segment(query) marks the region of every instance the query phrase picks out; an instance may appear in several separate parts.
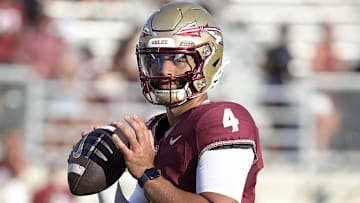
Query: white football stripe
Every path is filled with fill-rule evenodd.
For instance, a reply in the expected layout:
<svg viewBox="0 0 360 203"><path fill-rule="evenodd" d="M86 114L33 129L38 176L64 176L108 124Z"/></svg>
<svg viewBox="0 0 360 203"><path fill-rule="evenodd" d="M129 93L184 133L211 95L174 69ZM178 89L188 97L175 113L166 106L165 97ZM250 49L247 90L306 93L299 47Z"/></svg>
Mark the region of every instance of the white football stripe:
<svg viewBox="0 0 360 203"><path fill-rule="evenodd" d="M116 127L109 125L104 126L100 127L101 129L108 130L112 132L114 132L116 129Z"/></svg>
<svg viewBox="0 0 360 203"><path fill-rule="evenodd" d="M86 169L86 168L80 165L75 163L72 163L68 165L68 173L73 173L77 174L81 176L83 175Z"/></svg>

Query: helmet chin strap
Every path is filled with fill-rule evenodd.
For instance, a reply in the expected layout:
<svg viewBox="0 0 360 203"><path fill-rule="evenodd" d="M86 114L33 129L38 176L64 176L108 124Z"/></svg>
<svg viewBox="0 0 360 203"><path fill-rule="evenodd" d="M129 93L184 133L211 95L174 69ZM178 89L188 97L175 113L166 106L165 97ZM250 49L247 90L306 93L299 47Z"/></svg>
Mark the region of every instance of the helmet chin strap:
<svg viewBox="0 0 360 203"><path fill-rule="evenodd" d="M189 94L187 90L189 85L189 83L186 83L183 88L179 89L175 89L165 90L157 89L153 88L152 93L157 97L157 101L162 103L164 102L168 102L170 103L169 106L174 106L182 104L186 102L188 100L184 98L187 98ZM182 101L177 103L171 104L173 100L174 101L178 101L180 100L184 100ZM164 99L162 98L168 98L169 100L167 101ZM160 102L159 100L160 98Z"/></svg>

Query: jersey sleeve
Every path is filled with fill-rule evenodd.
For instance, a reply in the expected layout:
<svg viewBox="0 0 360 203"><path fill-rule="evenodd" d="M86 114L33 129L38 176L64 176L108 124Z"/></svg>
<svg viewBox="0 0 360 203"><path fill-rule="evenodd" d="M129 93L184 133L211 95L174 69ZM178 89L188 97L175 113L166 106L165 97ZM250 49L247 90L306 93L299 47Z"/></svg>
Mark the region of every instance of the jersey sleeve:
<svg viewBox="0 0 360 203"><path fill-rule="evenodd" d="M226 103L222 105L219 105L204 112L198 122L196 128L196 139L199 156L200 157L205 151L217 148L225 147L226 148L236 148L246 146L252 146L255 152L255 137L257 132L257 128L251 116L245 108L238 104L232 103Z"/></svg>
<svg viewBox="0 0 360 203"><path fill-rule="evenodd" d="M240 203L242 200L243 192L250 168L251 168L254 158L254 154L251 149L239 149L234 149L216 150L206 151L200 158L198 162L196 174L196 193L199 194L205 192L212 192L224 195L232 198L236 200ZM233 161L235 160L242 160L240 161Z"/></svg>

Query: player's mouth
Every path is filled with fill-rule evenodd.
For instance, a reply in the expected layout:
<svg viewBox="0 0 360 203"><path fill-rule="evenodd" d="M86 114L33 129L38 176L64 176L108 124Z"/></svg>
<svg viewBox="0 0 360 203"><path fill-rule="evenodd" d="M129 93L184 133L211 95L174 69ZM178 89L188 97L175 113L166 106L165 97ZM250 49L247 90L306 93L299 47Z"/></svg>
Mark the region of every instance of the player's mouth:
<svg viewBox="0 0 360 203"><path fill-rule="evenodd" d="M152 79L151 84L152 87L156 89L165 90L171 90L180 89L184 87L186 85L187 81L185 77L176 77L178 78L174 78L170 79L171 78L165 79Z"/></svg>
<svg viewBox="0 0 360 203"><path fill-rule="evenodd" d="M157 87L160 89L164 90L177 89L178 87L178 86L175 80L170 81L168 80L159 80L157 83Z"/></svg>

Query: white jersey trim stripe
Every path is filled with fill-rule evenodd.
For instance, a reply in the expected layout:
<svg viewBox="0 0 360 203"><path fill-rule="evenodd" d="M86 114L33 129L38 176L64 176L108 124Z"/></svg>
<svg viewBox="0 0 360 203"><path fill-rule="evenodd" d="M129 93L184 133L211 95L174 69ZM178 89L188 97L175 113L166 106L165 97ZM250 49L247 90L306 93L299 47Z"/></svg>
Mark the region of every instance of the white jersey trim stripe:
<svg viewBox="0 0 360 203"><path fill-rule="evenodd" d="M198 156L198 159L200 159L204 152L205 152L214 148L221 146L235 144L249 144L253 146L253 148L255 156L253 163L254 164L258 159L258 157L256 153L256 145L254 140L246 139L238 139L236 140L231 140L215 142L208 145L202 149Z"/></svg>

